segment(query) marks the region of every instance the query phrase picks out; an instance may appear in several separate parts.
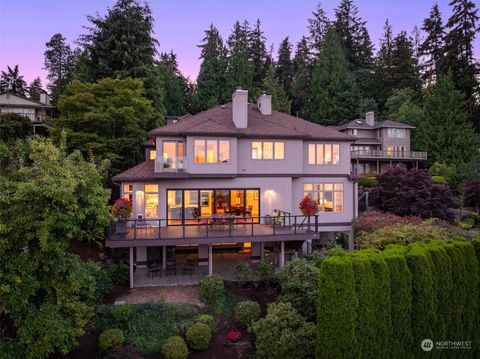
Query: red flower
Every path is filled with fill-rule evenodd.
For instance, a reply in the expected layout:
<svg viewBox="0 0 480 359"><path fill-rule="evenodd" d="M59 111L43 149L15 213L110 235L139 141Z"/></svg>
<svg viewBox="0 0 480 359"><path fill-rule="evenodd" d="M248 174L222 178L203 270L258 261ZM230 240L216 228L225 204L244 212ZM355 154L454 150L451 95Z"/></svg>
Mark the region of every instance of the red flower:
<svg viewBox="0 0 480 359"><path fill-rule="evenodd" d="M241 335L240 331L232 329L233 330L228 331L227 335L226 336L227 340L228 340L233 343L237 342L241 337Z"/></svg>
<svg viewBox="0 0 480 359"><path fill-rule="evenodd" d="M126 219L130 217L133 211L131 202L128 199L124 198L121 198L117 199L112 207L112 213L114 217L122 219Z"/></svg>
<svg viewBox="0 0 480 359"><path fill-rule="evenodd" d="M305 196L301 201L299 205L299 209L300 209L303 215L314 215L319 212L318 211L318 206L316 202L308 196Z"/></svg>

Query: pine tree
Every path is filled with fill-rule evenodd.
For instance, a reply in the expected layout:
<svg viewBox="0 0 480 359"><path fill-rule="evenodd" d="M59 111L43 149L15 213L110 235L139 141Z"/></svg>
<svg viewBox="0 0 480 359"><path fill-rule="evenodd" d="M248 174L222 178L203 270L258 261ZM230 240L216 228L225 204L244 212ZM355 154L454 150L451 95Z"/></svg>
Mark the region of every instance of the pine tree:
<svg viewBox="0 0 480 359"><path fill-rule="evenodd" d="M420 142L422 149L428 152L430 162L440 162L447 163L453 166L457 166L462 163L467 163L476 154L476 137L467 110L464 96L460 91L456 89L451 77L440 75L436 83L428 93L424 101L423 118L420 128Z"/></svg>
<svg viewBox="0 0 480 359"><path fill-rule="evenodd" d="M479 18L477 14L478 10L473 2L468 0L452 0L449 5L453 7L453 13L447 23L448 32L445 38L446 55L445 60L445 64L446 70L451 72L455 84L458 89L466 95L468 109L470 116L474 114L475 97L479 95L478 90L479 84L476 78L479 72L478 65L474 59L473 46L479 28L478 23Z"/></svg>
<svg viewBox="0 0 480 359"><path fill-rule="evenodd" d="M281 43L279 47L278 53L278 57L277 62L275 68L275 76L280 82L287 93L287 94L291 93L292 81L294 73L294 66L291 57L291 45L287 36Z"/></svg>
<svg viewBox="0 0 480 359"><path fill-rule="evenodd" d="M7 71L2 71L0 78L0 88L2 92L10 92L21 96L25 96L27 91L27 84L23 78L20 74L18 64L13 67L7 66Z"/></svg>
<svg viewBox="0 0 480 359"><path fill-rule="evenodd" d="M358 14L358 9L352 0L342 0L335 11L336 19L334 25L335 29L339 35L341 43L346 55L348 61L352 69L354 70L366 68L368 63L371 63L372 47L368 32L365 26L366 22L361 19ZM367 58L363 57L367 54ZM370 56L368 59L368 53Z"/></svg>
<svg viewBox="0 0 480 359"><path fill-rule="evenodd" d="M312 13L313 17L314 18L308 19L308 28L310 36L309 37L309 43L310 51L317 56L318 56L321 50L325 37L326 33L328 29L331 25L330 21L322 7L320 1L315 9Z"/></svg>
<svg viewBox="0 0 480 359"><path fill-rule="evenodd" d="M421 86L421 82L418 63L416 58L414 55L414 51L412 42L405 31L401 31L393 40L393 46L391 68L391 73L389 77L392 81L392 90L394 89L409 88L417 92L417 97L420 97Z"/></svg>
<svg viewBox="0 0 480 359"><path fill-rule="evenodd" d="M374 98L378 105L380 114L382 114L384 110L384 106L387 99L391 94L394 85L392 77L392 61L394 45L392 28L387 18L384 27L384 32L380 40L380 46L375 61L373 85L373 89L375 89L375 93Z"/></svg>
<svg viewBox="0 0 480 359"><path fill-rule="evenodd" d="M314 68L312 78L311 92L309 103L312 120L325 125L336 125L351 119L355 116L358 103L358 93L353 75L349 70L348 62L341 46L338 36L334 30L330 29L327 33L322 51Z"/></svg>
<svg viewBox="0 0 480 359"><path fill-rule="evenodd" d="M227 81L226 74L227 66L226 49L223 40L215 26L211 24L209 29L205 31L205 35L200 46L201 50L201 57L202 61L197 81L197 89L195 98L195 102L198 106L198 110L203 110L226 102L230 95L227 90Z"/></svg>
<svg viewBox="0 0 480 359"><path fill-rule="evenodd" d="M165 91L165 105L166 113L172 115L182 115L186 113L188 105L187 100L188 82L179 71L178 66L177 58L176 54L172 51L169 53L162 53L160 56L160 61L158 65L162 74Z"/></svg>
<svg viewBox="0 0 480 359"><path fill-rule="evenodd" d="M79 54L79 50L73 50L67 42L65 37L59 33L53 35L49 41L45 44L46 50L44 53L44 68L48 71L47 78L50 81L47 87L50 92L53 102L56 103L57 98L64 90L67 84L72 80L76 65L78 60Z"/></svg>
<svg viewBox="0 0 480 359"><path fill-rule="evenodd" d="M260 87L265 76L271 63L271 60L268 54L267 49L265 43L266 39L264 33L261 29L261 24L258 18L255 27L248 33L248 43L250 56L253 66L253 85L256 89Z"/></svg>
<svg viewBox="0 0 480 359"><path fill-rule="evenodd" d="M444 58L445 47L444 40L445 33L440 11L438 6L436 3L431 10L428 18L424 19L422 29L427 34L419 49L419 54L423 59L422 64L423 80L428 83L434 82L437 76L442 73L442 62Z"/></svg>
<svg viewBox="0 0 480 359"><path fill-rule="evenodd" d="M308 119L309 117L307 111L306 105L308 97L308 91L310 86L312 67L312 60L307 39L304 35L297 44L295 55L293 60L294 70L293 82L291 91L292 101L292 113L297 116Z"/></svg>
<svg viewBox="0 0 480 359"><path fill-rule="evenodd" d="M253 66L250 60L249 46L248 41L248 35L250 31L248 22L245 20L242 24L235 22L232 32L227 41L227 61L228 59L227 74L228 84L227 91L231 92L238 86L239 86L253 94Z"/></svg>
<svg viewBox="0 0 480 359"><path fill-rule="evenodd" d="M39 76L32 81L28 87L29 98L33 100L39 101L40 99L40 95L43 90L41 80Z"/></svg>
<svg viewBox="0 0 480 359"><path fill-rule="evenodd" d="M291 101L288 97L286 92L280 81L276 77L272 67L268 72L262 83L262 90L271 95L272 97L272 109L281 112L289 114L291 109Z"/></svg>

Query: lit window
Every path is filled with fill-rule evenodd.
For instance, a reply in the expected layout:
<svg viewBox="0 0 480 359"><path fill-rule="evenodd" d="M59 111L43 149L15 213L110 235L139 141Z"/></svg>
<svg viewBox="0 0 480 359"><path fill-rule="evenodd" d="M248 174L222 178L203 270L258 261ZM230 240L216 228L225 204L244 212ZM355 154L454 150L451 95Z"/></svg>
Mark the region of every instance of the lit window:
<svg viewBox="0 0 480 359"><path fill-rule="evenodd" d="M158 185L154 184L146 184L145 187L145 214L146 218L157 218L159 217L158 210L159 197L158 192Z"/></svg>
<svg viewBox="0 0 480 359"><path fill-rule="evenodd" d="M308 144L308 164L313 165L333 164L336 165L340 163L340 148L339 144Z"/></svg>
<svg viewBox="0 0 480 359"><path fill-rule="evenodd" d="M343 196L343 184L339 183L324 183L322 184L304 184L304 195L309 197L316 201L319 207L319 212L343 212Z"/></svg>
<svg viewBox="0 0 480 359"><path fill-rule="evenodd" d="M278 160L284 160L284 142L277 142L267 141L261 142L257 141L253 141L251 146L252 150L252 159L264 159L269 160L273 159Z"/></svg>
<svg viewBox="0 0 480 359"><path fill-rule="evenodd" d="M123 187L123 198L124 198L130 201L130 203L132 203L133 197L133 185L131 184L124 184Z"/></svg>
<svg viewBox="0 0 480 359"><path fill-rule="evenodd" d="M150 150L149 155L149 159L151 160L155 160L156 156L156 150Z"/></svg>
<svg viewBox="0 0 480 359"><path fill-rule="evenodd" d="M203 140L195 140L194 143L194 161L197 163L204 163L205 161L205 141Z"/></svg>
<svg viewBox="0 0 480 359"><path fill-rule="evenodd" d="M226 140L195 140L194 145L194 163L228 163L230 160L230 141Z"/></svg>

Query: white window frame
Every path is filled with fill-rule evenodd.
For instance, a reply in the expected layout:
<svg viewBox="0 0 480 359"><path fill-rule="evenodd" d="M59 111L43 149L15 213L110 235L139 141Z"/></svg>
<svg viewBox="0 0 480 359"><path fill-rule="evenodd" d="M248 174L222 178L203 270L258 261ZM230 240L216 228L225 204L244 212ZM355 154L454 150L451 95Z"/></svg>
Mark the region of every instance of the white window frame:
<svg viewBox="0 0 480 359"><path fill-rule="evenodd" d="M251 150L251 159L256 161L259 160L263 160L261 161L268 160L266 161L273 160L277 161L281 160L285 160L285 142L283 141L275 141L253 140L252 139L250 148ZM261 143L261 149L262 147L261 154L262 152L261 158L254 158L253 153L253 143ZM265 153L264 146L265 143L272 143L272 158L264 158ZM275 157L277 144L282 144L283 148L283 157L281 158L277 158Z"/></svg>
<svg viewBox="0 0 480 359"><path fill-rule="evenodd" d="M326 212L323 206L323 211L321 210L322 206L319 203L319 212L323 214L339 214L344 213L345 209L345 183L339 182L319 182L315 183L309 182L303 184L303 192L305 197L313 193L323 193L323 198L325 198L324 194L325 192L324 185L332 185L332 212ZM335 193L342 193L342 211L335 211L336 202L335 197ZM320 191L319 189L315 190L313 188L318 185L322 185L322 189ZM335 187L337 185L342 185L342 190L336 190ZM304 188L308 185L312 186L312 190L307 190ZM320 198L320 194L318 197Z"/></svg>
<svg viewBox="0 0 480 359"><path fill-rule="evenodd" d="M208 139L210 138L205 139L197 138L198 139L194 139L193 144L194 148L193 149L193 162L196 164L205 164L209 165L222 164L227 164L231 163L231 143L230 139ZM214 141L216 142L217 154L217 161L215 162L208 162L207 157L207 142L210 141ZM204 157L205 161L204 162L200 162L195 160L195 143L198 141L203 141L204 143ZM226 161L220 161L220 142L224 141L222 142L228 142L228 160Z"/></svg>
<svg viewBox="0 0 480 359"><path fill-rule="evenodd" d="M406 129L404 128L388 128L387 133L388 137L390 138L405 139L406 137Z"/></svg>
<svg viewBox="0 0 480 359"><path fill-rule="evenodd" d="M339 166L341 161L341 148L339 143L309 143L307 146L307 161L308 165L316 166L320 165L323 166L327 165L328 166ZM326 146L330 146L331 150L330 154L331 158L331 163L326 163L326 149L325 151ZM333 155L335 146L339 147L338 148L338 162L336 163L333 162ZM310 151L312 145L314 149L314 155L315 163L310 163ZM322 149L322 156L319 158L318 154L321 147Z"/></svg>

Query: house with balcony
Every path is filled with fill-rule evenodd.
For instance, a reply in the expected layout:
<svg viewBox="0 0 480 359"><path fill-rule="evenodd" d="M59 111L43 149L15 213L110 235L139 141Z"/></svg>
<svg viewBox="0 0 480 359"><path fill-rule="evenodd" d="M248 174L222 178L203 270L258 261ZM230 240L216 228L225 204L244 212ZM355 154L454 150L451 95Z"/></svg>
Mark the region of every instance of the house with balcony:
<svg viewBox="0 0 480 359"><path fill-rule="evenodd" d="M23 96L8 92L5 92L0 94L0 114L7 113L16 113L28 118L32 123L34 134L40 134L45 133L47 129L51 127L48 123L48 119L51 118L51 112L54 108L50 103L49 95L45 92L41 92L40 97L40 101L33 100Z"/></svg>
<svg viewBox="0 0 480 359"><path fill-rule="evenodd" d="M411 146L411 134L415 127L410 125L391 120L379 121L375 121L374 112L368 112L365 119L357 119L340 126L330 126L339 131L350 135L356 138L351 147L352 172L359 174L379 174L385 171L387 166L391 166L395 164L402 163L411 168L412 167L418 168L420 162L427 160L427 152L412 151Z"/></svg>
<svg viewBox="0 0 480 359"><path fill-rule="evenodd" d="M106 246L112 248L129 248L131 286L155 285L175 280L196 280L207 274L217 273L228 277L238 259L253 264L267 257L279 266L283 266L289 252L323 241L341 233L349 239L349 248L353 249L352 221L356 215L357 186L350 174L350 147L355 137L280 112L272 111L271 95L262 94L256 103L248 103L248 91L237 89L233 94L231 103L214 107L199 113L178 118L164 126L150 131L150 139L144 145L146 154L145 161L113 177L113 181L120 186L121 196L133 203L133 213L131 218L109 229ZM319 212L308 217L300 212L299 204L306 195L317 202Z"/></svg>

